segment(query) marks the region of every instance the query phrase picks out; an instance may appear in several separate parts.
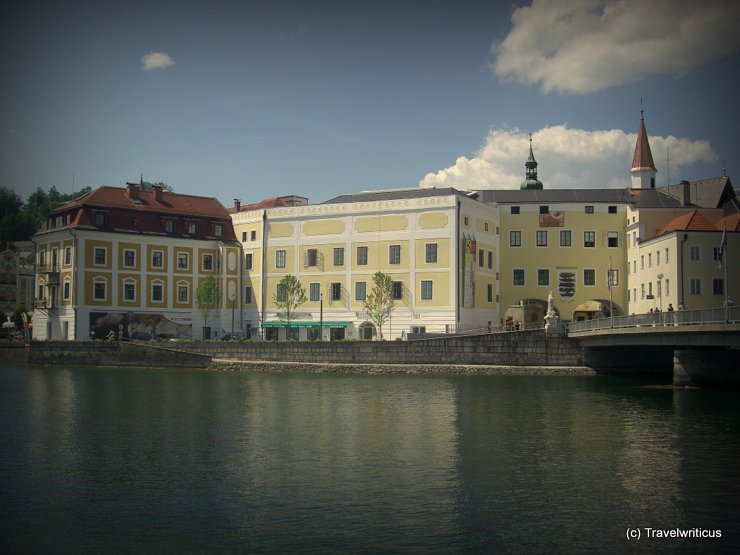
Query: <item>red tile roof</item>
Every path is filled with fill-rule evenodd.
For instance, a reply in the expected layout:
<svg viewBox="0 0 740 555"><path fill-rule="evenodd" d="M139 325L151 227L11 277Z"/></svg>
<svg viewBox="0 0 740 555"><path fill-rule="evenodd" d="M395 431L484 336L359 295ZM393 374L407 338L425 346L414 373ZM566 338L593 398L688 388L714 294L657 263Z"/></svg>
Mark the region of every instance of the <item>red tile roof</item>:
<svg viewBox="0 0 740 555"><path fill-rule="evenodd" d="M730 215L723 218L718 222L717 227L718 229L723 230L726 228L728 232L731 231L735 232L740 231L740 211Z"/></svg>
<svg viewBox="0 0 740 555"><path fill-rule="evenodd" d="M701 211L697 210L693 210L675 218L666 224L658 234L661 234L673 231L718 231L718 227L711 223Z"/></svg>

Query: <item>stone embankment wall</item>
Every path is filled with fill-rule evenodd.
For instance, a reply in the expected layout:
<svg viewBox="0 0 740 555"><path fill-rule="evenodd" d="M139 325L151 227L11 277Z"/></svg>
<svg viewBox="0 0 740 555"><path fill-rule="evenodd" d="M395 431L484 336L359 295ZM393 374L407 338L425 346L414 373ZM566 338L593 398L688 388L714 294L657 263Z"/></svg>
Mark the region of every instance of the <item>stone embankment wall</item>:
<svg viewBox="0 0 740 555"><path fill-rule="evenodd" d="M414 341L370 342L366 341L311 342L191 341L157 343L153 342L34 342L25 360L15 359L13 361L46 364L126 366L207 367L213 361L250 361L254 367L262 367L253 363L286 363L296 368L298 364L312 364L347 368L386 365L390 370L392 366L416 365L417 369L447 367L452 369L477 366L520 368L527 367L557 367L578 368L582 366L581 350L577 342L558 335L547 335L541 330L522 332L460 336ZM4 358L2 348L0 358Z"/></svg>
<svg viewBox="0 0 740 555"><path fill-rule="evenodd" d="M175 343L176 348L207 355L215 359L251 361L270 361L333 364L396 364L522 366L561 366L576 367L582 365L581 349L576 341L557 335L547 335L541 330L527 332L488 334L469 336L460 336L414 341L395 341L381 342L359 341L324 342L232 342L216 341Z"/></svg>

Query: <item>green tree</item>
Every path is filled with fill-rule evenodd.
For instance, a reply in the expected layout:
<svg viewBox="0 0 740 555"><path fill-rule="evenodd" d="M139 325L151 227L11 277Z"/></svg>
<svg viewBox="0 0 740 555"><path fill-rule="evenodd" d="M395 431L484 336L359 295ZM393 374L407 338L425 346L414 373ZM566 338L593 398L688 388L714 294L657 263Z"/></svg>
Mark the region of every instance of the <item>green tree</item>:
<svg viewBox="0 0 740 555"><path fill-rule="evenodd" d="M379 338L383 339L382 327L390 318L395 306L395 301L393 298L393 282L390 276L379 271L373 275L373 289L368 293L364 302L364 307L370 318L378 328Z"/></svg>
<svg viewBox="0 0 740 555"><path fill-rule="evenodd" d="M277 285L277 292L273 297L273 301L278 309L277 316L279 320L286 322L286 337L290 337L288 331L291 323L296 317L298 308L307 301L305 290L298 279L291 274L286 274Z"/></svg>
<svg viewBox="0 0 740 555"><path fill-rule="evenodd" d="M203 317L204 322L203 327L203 339L210 339L210 330L208 322L211 311L215 310L218 306L220 295L220 290L217 281L213 275L209 275L201 282L195 291L195 301L197 306Z"/></svg>

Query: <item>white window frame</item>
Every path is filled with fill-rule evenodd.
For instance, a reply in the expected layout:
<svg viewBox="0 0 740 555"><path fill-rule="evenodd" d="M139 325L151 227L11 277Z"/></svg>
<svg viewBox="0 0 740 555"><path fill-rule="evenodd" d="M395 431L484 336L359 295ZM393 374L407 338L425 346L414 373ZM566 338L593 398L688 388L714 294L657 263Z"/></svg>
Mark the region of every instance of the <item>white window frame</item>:
<svg viewBox="0 0 740 555"><path fill-rule="evenodd" d="M214 258L212 253L202 253L202 267L204 272L209 272L213 271L213 262ZM206 264L206 260L209 260L208 264Z"/></svg>
<svg viewBox="0 0 740 555"><path fill-rule="evenodd" d="M364 281L358 281L355 285L355 300L361 301L365 301L367 296L367 283Z"/></svg>
<svg viewBox="0 0 740 555"><path fill-rule="evenodd" d="M359 266L368 266L368 246L362 245L361 246L357 246L356 253L357 258L356 263Z"/></svg>
<svg viewBox="0 0 740 555"><path fill-rule="evenodd" d="M433 300L433 280L421 280L420 287L420 294L421 300Z"/></svg>
<svg viewBox="0 0 740 555"><path fill-rule="evenodd" d="M336 267L340 267L344 266L344 247L333 247L333 265Z"/></svg>
<svg viewBox="0 0 740 555"><path fill-rule="evenodd" d="M397 265L401 263L401 244L394 244L389 246L389 264L393 265Z"/></svg>
<svg viewBox="0 0 740 555"><path fill-rule="evenodd" d="M155 280L151 282L150 299L152 303L165 303L165 285L164 281L160 280ZM157 287L161 288L161 300L155 299L154 291Z"/></svg>
<svg viewBox="0 0 740 555"><path fill-rule="evenodd" d="M286 268L287 251L284 249L277 249L275 252L275 268Z"/></svg>
<svg viewBox="0 0 740 555"><path fill-rule="evenodd" d="M190 268L189 261L190 257L188 252L179 251L176 253L177 259L176 264L178 270L189 270ZM184 265L181 263L184 259Z"/></svg>
<svg viewBox="0 0 740 555"><path fill-rule="evenodd" d="M164 267L164 251L162 250L152 250L151 253L151 267L154 268L163 269ZM160 256L160 262L162 262L158 265L155 264L155 259L157 254L161 255Z"/></svg>
<svg viewBox="0 0 740 555"><path fill-rule="evenodd" d="M136 302L136 289L137 281L131 278L128 278L123 280L123 302ZM133 286L133 298L127 298L127 286Z"/></svg>
<svg viewBox="0 0 740 555"><path fill-rule="evenodd" d="M190 302L190 289L189 284L185 281L178 281L176 285L176 296L178 304L186 304ZM184 288L185 295L185 300L181 300L181 293Z"/></svg>
<svg viewBox="0 0 740 555"><path fill-rule="evenodd" d="M136 268L136 250L132 249L125 248L123 251L123 268ZM133 264L127 264L127 256L129 253L133 260Z"/></svg>
<svg viewBox="0 0 740 555"><path fill-rule="evenodd" d="M97 302L104 301L108 301L108 278L97 276L93 278L93 300ZM97 286L102 284L103 290L103 294L102 298L98 296L98 291Z"/></svg>
<svg viewBox="0 0 740 555"><path fill-rule="evenodd" d="M319 302L321 299L321 284L317 282L310 282L309 285L309 301L314 302Z"/></svg>
<svg viewBox="0 0 740 555"><path fill-rule="evenodd" d="M107 247L94 246L93 251L93 266L100 267L105 267L107 263ZM102 253L103 262L98 262L98 253Z"/></svg>
<svg viewBox="0 0 740 555"><path fill-rule="evenodd" d="M438 243L426 243L425 248L425 262L428 264L436 264L438 261Z"/></svg>

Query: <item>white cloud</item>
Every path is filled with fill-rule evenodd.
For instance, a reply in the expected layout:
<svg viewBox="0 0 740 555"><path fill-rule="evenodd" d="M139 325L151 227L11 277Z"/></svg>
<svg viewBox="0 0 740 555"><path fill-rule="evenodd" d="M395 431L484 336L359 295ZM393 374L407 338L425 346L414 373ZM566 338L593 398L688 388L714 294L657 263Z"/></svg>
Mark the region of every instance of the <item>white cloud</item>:
<svg viewBox="0 0 740 555"><path fill-rule="evenodd" d="M682 75L732 51L740 40L735 28L740 18L740 3L735 0L620 0L533 0L532 6L516 8L512 16L513 27L505 39L492 45L491 69L500 78L532 85L540 84L544 92L588 93L637 81L658 74Z"/></svg>
<svg viewBox="0 0 740 555"><path fill-rule="evenodd" d="M533 151L538 164L539 178L546 189L588 188L617 188L630 186L630 168L636 142L636 133L627 133L619 129L590 131L568 128L565 124L543 128L533 133ZM528 135L518 129L491 129L479 151L471 158L460 156L451 167L426 175L418 185L422 187L452 187L468 190L495 189L517 189L524 179L525 165L529 150ZM659 171L658 183L665 179L665 159L670 148L670 175L680 175L681 168L700 161L709 162L717 158L707 141L695 141L673 137L649 136L654 160Z"/></svg>
<svg viewBox="0 0 740 555"><path fill-rule="evenodd" d="M168 54L164 52L149 52L142 57L141 60L144 71L162 69L174 65L174 62Z"/></svg>

